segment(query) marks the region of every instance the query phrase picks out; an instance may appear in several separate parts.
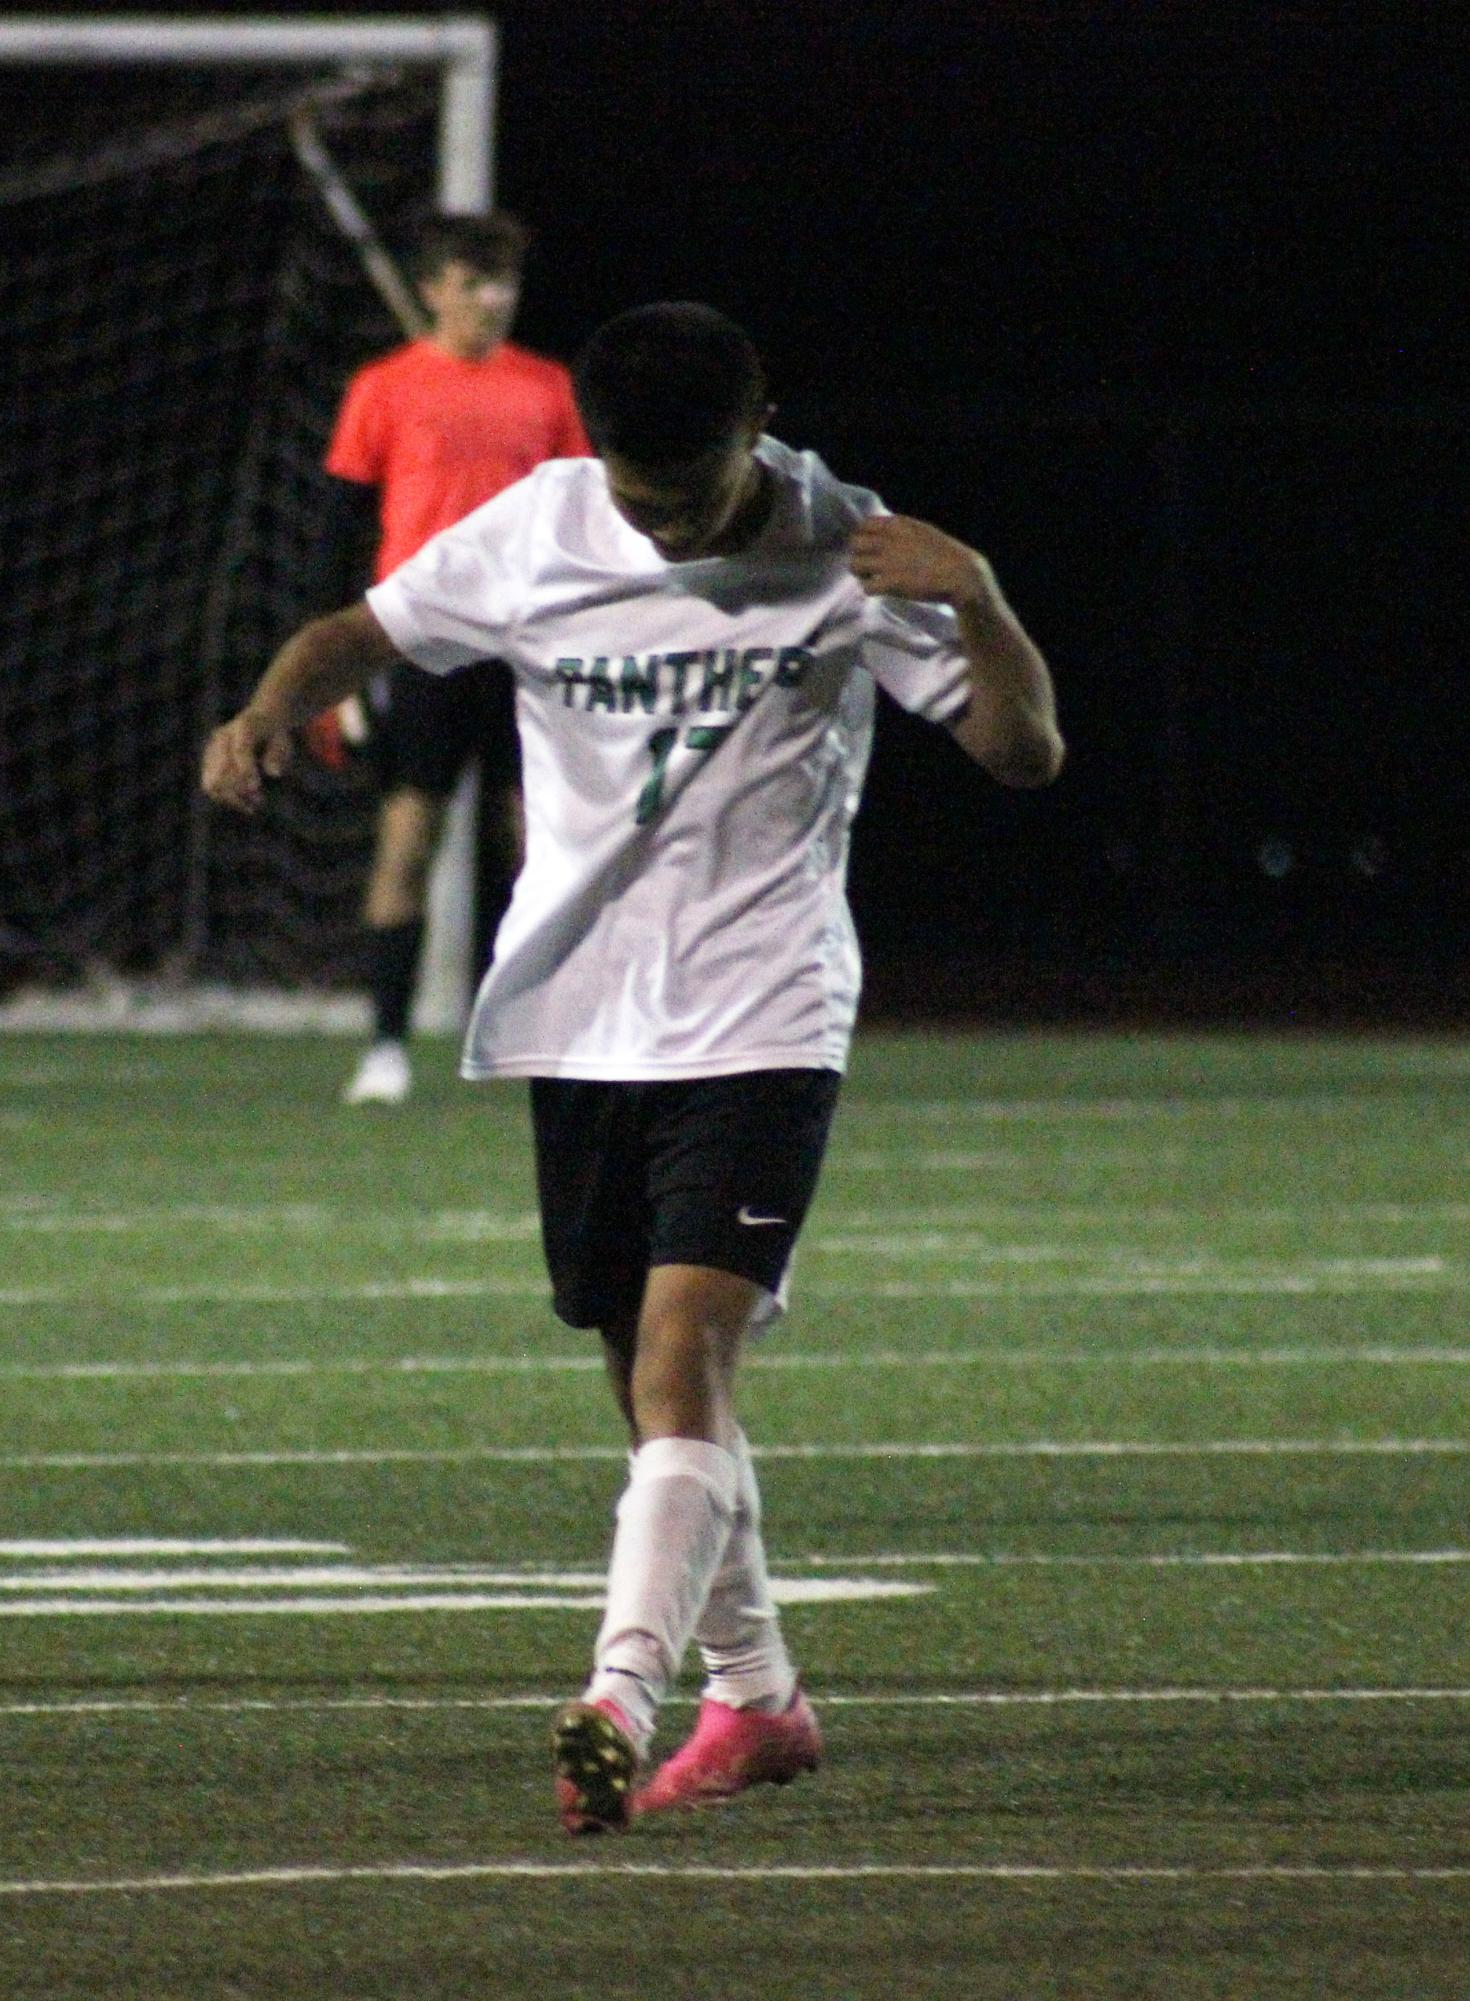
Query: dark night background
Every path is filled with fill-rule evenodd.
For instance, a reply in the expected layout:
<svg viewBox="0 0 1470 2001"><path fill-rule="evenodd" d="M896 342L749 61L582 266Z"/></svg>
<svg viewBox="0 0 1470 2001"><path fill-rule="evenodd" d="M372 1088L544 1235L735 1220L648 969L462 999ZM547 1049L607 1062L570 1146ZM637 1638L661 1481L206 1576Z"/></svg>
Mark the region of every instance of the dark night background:
<svg viewBox="0 0 1470 2001"><path fill-rule="evenodd" d="M748 324L769 359L782 437L985 548L1056 673L1071 763L1049 793L1003 795L934 732L886 712L853 860L853 897L869 955L871 1006L1019 1019L1460 1020L1469 847L1462 661L1467 431L1465 259L1470 28L1461 8L1050 4L567 4L504 0L497 195L539 231L520 337L566 358L607 314L650 297L708 298ZM306 13L410 14L423 7L310 6Z"/></svg>

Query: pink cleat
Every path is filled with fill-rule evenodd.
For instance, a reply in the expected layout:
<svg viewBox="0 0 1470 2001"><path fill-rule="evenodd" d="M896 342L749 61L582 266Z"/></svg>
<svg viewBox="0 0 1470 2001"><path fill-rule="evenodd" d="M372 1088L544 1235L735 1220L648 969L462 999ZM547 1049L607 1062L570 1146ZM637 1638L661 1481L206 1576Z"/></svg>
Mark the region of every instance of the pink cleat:
<svg viewBox="0 0 1470 2001"><path fill-rule="evenodd" d="M628 1825L634 1780L640 1761L632 1728L624 1712L610 1700L600 1699L594 1702L570 1701L557 1712L552 1734L556 1802L563 1827L571 1836L621 1831Z"/></svg>
<svg viewBox="0 0 1470 2001"><path fill-rule="evenodd" d="M802 1773L817 1769L823 1745L816 1715L799 1687L785 1711L773 1716L753 1709L736 1709L711 1699L702 1700L694 1732L679 1750L663 1764L636 1797L633 1810L638 1813L717 1805L757 1783L787 1784Z"/></svg>

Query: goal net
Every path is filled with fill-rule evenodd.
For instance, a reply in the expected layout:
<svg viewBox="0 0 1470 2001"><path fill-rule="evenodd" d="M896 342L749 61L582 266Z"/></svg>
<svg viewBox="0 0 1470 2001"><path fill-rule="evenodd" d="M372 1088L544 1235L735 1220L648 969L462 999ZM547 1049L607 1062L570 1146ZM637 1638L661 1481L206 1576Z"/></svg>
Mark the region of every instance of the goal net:
<svg viewBox="0 0 1470 2001"><path fill-rule="evenodd" d="M195 781L202 737L248 693L271 651L322 602L313 546L322 453L348 373L403 335L292 145L291 122L305 108L360 201L390 245L435 206L440 82L423 68L345 72L328 62L320 70L136 65L5 72L4 88L35 93L25 141L0 177L0 331L18 391L0 434L0 992L98 975L326 991L359 983L357 920L377 797L365 773L327 771L303 756L257 820L238 820L203 803Z"/></svg>

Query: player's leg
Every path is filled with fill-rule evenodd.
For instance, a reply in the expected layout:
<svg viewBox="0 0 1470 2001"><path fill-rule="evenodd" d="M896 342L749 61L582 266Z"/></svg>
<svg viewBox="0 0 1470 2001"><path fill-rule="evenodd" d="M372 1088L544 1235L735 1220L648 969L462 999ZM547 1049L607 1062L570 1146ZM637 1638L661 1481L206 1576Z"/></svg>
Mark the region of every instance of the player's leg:
<svg viewBox="0 0 1470 2001"><path fill-rule="evenodd" d="M405 785L394 790L381 804L373 864L364 901L364 918L370 929L385 930L423 919L428 877L445 812L445 799Z"/></svg>
<svg viewBox="0 0 1470 2001"><path fill-rule="evenodd" d="M347 1104L402 1102L412 1086L407 1049L410 1019L423 947L429 877L443 827L447 802L468 755L473 713L467 690L452 676L443 680L408 666L394 671L374 706L370 745L382 794L363 912L374 1037L342 1095Z"/></svg>
<svg viewBox="0 0 1470 2001"><path fill-rule="evenodd" d="M582 1698L560 1711L553 1735L563 1823L574 1833L626 1824L634 1777L653 1736L660 1702L678 1670L724 1557L738 1502L738 1465L728 1443L735 1435L733 1384L740 1346L761 1294L754 1284L721 1271L662 1266L650 1273L629 1368L616 1369L615 1384L635 1441L627 1485L618 1505L608 1576L606 1613L596 1644L593 1675Z"/></svg>
<svg viewBox="0 0 1470 2001"><path fill-rule="evenodd" d="M749 1442L737 1422L732 1442L737 1468L736 1508L724 1555L693 1633L706 1671L705 1697L728 1708L778 1715L789 1708L796 1691L796 1676L785 1645L770 1587L763 1539L761 1498ZM615 1326L602 1329L610 1386L629 1430L634 1453L641 1441L632 1398L637 1319L625 1317ZM756 1311L764 1314L766 1301Z"/></svg>
<svg viewBox="0 0 1470 2001"><path fill-rule="evenodd" d="M426 886L444 815L444 801L413 788L399 787L379 803L374 853L364 906L374 1038L343 1094L346 1104L402 1102L412 1086L406 1045L424 935Z"/></svg>
<svg viewBox="0 0 1470 2001"><path fill-rule="evenodd" d="M768 1579L761 1527L760 1495L744 1436L738 1449L736 1513L724 1555L693 1633L707 1674L694 1730L637 1794L634 1807L641 1813L715 1805L758 1783L784 1784L821 1763L822 1741L817 1718L799 1682L786 1648Z"/></svg>
<svg viewBox="0 0 1470 2001"><path fill-rule="evenodd" d="M755 1468L737 1417L733 1385L740 1352L753 1324L770 1315L819 1170L838 1082L829 1072L793 1072L704 1080L684 1086L650 1087L650 1099L664 1107L649 1140L651 1270L635 1328L605 1332L614 1389L636 1443L629 1484L620 1504L605 1616L587 1699L615 1710L641 1756L690 1636L697 1640L708 1675L696 1732L638 1798L642 1810L723 1799L760 1780L786 1781L818 1763L821 1736L787 1654L768 1580Z"/></svg>
<svg viewBox="0 0 1470 2001"><path fill-rule="evenodd" d="M756 1284L716 1270L661 1265L652 1269L631 1359L623 1342L612 1344L614 1387L631 1424L636 1447L618 1513L604 1615L589 1689L559 1720L558 1769L616 1775L615 1791L589 1816L586 1790L573 1788L571 1830L624 1823L629 1788L651 1742L660 1703L694 1637L709 1675L695 1732L632 1802L638 1812L713 1804L760 1782L785 1783L820 1763L821 1739L815 1715L796 1681L771 1595L761 1534L760 1499L749 1448L735 1416L734 1381L741 1346L766 1297Z"/></svg>
<svg viewBox="0 0 1470 2001"><path fill-rule="evenodd" d="M671 1547L666 1522L652 1506L645 1507L643 1595L637 1595L639 1548L623 1549L622 1511L593 1691L615 1696L621 1687L660 1697L690 1636L695 1640L707 1675L695 1730L635 1797L639 1812L715 1804L761 1781L782 1784L818 1766L822 1750L819 1728L788 1654L768 1578L759 1489L749 1444L734 1414L733 1356L720 1381L701 1384L683 1340L672 1351L640 1330L640 1354L634 1385L645 1376L661 1386L653 1408L694 1419L703 1405L706 1429L719 1435L733 1482L720 1501L730 1503L729 1527L715 1567L686 1570L687 1591L704 1594L702 1606L687 1627L669 1625L653 1636L647 1606L666 1607L670 1594L647 1588L663 1574ZM637 1456L625 1506L636 1493L637 1475L655 1448L645 1447ZM617 1558L622 1553L633 1589L620 1593ZM764 1294L754 1293L747 1328L758 1315ZM634 1415L642 1417L650 1406L635 1390ZM622 1667L635 1678L619 1682L606 1671ZM649 1674L649 1661L666 1671L662 1682ZM635 1699L628 1713L643 1720ZM650 1281L675 1268L656 1268Z"/></svg>
<svg viewBox="0 0 1470 2001"><path fill-rule="evenodd" d="M656 1256L700 1244L708 1261L750 1278L759 1288L752 1332L780 1316L787 1268L819 1176L839 1084L836 1074L818 1071L776 1071L706 1081L695 1088L688 1107L694 1122L664 1162L671 1197L658 1212ZM769 1584L759 1488L750 1447L733 1413L725 1438L736 1467L736 1501L731 1533L693 1633L707 1674L695 1732L639 1794L640 1810L710 1803L760 1781L784 1782L818 1763L822 1745L816 1719L797 1684Z"/></svg>
<svg viewBox="0 0 1470 2001"><path fill-rule="evenodd" d="M679 1784L656 1804L691 1804L813 1767L821 1746L814 1716L796 1688L767 1582L755 1472L736 1415L733 1378L751 1323L769 1315L816 1181L839 1080L829 1073L803 1070L651 1087L533 1081L543 1232L560 1314L572 1324L602 1327L612 1386L635 1446L627 1490L619 1506L605 1619L587 1695L558 1717L556 1755L564 1824L574 1832L624 1824L629 1786L648 1742L657 1708L692 1634L699 1639L711 1679L696 1735L668 1768ZM649 1267L636 1317L628 1311L629 1283L642 1256Z"/></svg>
<svg viewBox="0 0 1470 2001"><path fill-rule="evenodd" d="M602 1331L611 1389L637 1446L631 1387L637 1323L647 1266L647 1210L640 1194L643 1085L533 1077L530 1092L542 1237L557 1316L571 1327ZM565 1705L554 1719L552 1739L557 1805L564 1829L576 1835L626 1827L641 1751L635 1724L616 1703L582 1701Z"/></svg>
<svg viewBox="0 0 1470 2001"><path fill-rule="evenodd" d="M796 1676L785 1646L769 1581L763 1540L760 1492L749 1442L736 1421L732 1444L737 1470L736 1505L729 1540L693 1634L706 1670L705 1697L731 1707L778 1715L789 1707L796 1690ZM634 1454L641 1440L633 1403L633 1373L637 1328L636 1320L626 1318L616 1326L603 1329L606 1362L613 1395L629 1429Z"/></svg>
<svg viewBox="0 0 1470 2001"><path fill-rule="evenodd" d="M608 1610L598 1642L589 1699L615 1699L633 1721L641 1745L651 1738L659 1702L678 1669L724 1555L738 1500L734 1379L742 1341L761 1297L757 1285L722 1271L686 1266L662 1266L651 1270L638 1323L629 1391L635 1443L628 1484L621 1499L609 1573Z"/></svg>

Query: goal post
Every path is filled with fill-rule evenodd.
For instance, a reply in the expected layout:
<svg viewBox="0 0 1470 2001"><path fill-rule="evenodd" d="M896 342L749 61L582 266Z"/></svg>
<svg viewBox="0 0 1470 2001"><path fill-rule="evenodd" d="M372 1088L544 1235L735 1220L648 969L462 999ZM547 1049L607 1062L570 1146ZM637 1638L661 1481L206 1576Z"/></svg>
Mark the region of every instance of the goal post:
<svg viewBox="0 0 1470 2001"><path fill-rule="evenodd" d="M268 16L171 18L140 15L97 20L82 16L0 16L0 63L55 66L150 65L307 67L420 66L439 74L438 201L444 212L483 213L493 205L498 33L494 20L472 15L394 19Z"/></svg>
<svg viewBox="0 0 1470 2001"><path fill-rule="evenodd" d="M309 605L298 577L310 563L310 484L349 369L401 338L409 296L375 228L424 212L481 214L493 207L499 35L489 17L135 16L0 16L0 67L44 77L46 106L118 96L115 130L88 104L50 154L0 171L0 219L16 252L0 282L0 339L28 391L0 457L0 995L26 953L42 968L305 990L361 983L353 952L375 797L363 773L342 782L305 768L289 779L271 827L234 827L201 808L193 778L201 727L225 714ZM475 864L475 778L469 773L452 803L433 879L416 1025L457 1029L470 994ZM188 115L135 116L124 100L140 78L168 77Z"/></svg>

